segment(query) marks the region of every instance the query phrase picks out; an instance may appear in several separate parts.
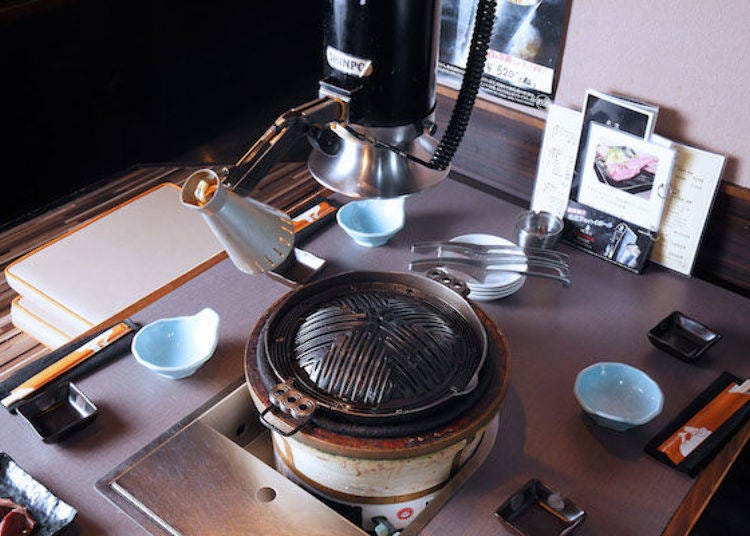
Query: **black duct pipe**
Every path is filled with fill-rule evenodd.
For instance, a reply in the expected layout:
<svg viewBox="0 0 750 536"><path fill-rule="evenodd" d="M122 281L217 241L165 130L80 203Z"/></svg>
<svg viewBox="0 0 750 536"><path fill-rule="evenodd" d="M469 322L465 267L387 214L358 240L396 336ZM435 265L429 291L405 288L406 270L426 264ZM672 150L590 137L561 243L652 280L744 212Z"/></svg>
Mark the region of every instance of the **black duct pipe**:
<svg viewBox="0 0 750 536"><path fill-rule="evenodd" d="M430 167L434 169L445 170L450 164L467 128L481 80L494 24L496 5L496 0L479 0L476 15L474 28L465 72L457 99L447 128L429 163Z"/></svg>

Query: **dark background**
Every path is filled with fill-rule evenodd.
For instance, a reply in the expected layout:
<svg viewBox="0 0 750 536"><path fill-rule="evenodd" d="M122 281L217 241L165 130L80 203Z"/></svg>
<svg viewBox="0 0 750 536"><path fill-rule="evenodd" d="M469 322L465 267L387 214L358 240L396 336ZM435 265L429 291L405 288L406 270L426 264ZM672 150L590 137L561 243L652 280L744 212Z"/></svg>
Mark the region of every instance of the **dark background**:
<svg viewBox="0 0 750 536"><path fill-rule="evenodd" d="M252 124L249 135L260 134L282 111L315 97L322 68L322 2L240 1L37 0L0 2L0 38L2 85L3 166L0 228L16 223L95 182L139 162L169 162L226 131Z"/></svg>

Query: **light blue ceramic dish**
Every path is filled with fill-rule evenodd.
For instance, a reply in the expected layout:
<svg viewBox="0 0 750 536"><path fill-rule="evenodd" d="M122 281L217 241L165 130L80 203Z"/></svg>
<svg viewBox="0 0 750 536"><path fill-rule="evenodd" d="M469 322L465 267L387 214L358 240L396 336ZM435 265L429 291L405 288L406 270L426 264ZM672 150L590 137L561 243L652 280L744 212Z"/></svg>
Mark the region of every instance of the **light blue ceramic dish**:
<svg viewBox="0 0 750 536"><path fill-rule="evenodd" d="M657 383L641 370L623 363L611 362L600 362L585 368L577 375L574 388L575 396L582 407L599 425L621 431L647 423L661 413L664 399L662 392Z"/></svg>
<svg viewBox="0 0 750 536"><path fill-rule="evenodd" d="M337 214L337 222L348 235L358 244L365 247L375 247L382 246L403 228L405 217L404 203L405 197L390 199L373 199L351 202L340 208Z"/></svg>
<svg viewBox="0 0 750 536"><path fill-rule="evenodd" d="M207 361L214 353L218 340L219 315L212 308L206 308L192 316L188 316L160 319L143 327L132 340L131 351L139 363L164 377L171 379L180 379L191 375Z"/></svg>

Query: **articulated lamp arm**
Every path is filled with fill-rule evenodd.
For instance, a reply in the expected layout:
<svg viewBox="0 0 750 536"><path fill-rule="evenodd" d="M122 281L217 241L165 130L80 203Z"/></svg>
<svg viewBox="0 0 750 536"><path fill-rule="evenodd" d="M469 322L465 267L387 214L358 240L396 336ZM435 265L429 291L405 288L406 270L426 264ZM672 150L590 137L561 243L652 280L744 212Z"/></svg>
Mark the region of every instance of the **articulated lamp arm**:
<svg viewBox="0 0 750 536"><path fill-rule="evenodd" d="M316 99L286 112L279 117L238 161L229 171L224 181L225 186L243 196L247 195L268 172L273 164L282 156L303 136L309 136L311 144L316 144L320 133L326 131L325 126L330 123L344 121L347 115L347 104L343 101L329 96Z"/></svg>

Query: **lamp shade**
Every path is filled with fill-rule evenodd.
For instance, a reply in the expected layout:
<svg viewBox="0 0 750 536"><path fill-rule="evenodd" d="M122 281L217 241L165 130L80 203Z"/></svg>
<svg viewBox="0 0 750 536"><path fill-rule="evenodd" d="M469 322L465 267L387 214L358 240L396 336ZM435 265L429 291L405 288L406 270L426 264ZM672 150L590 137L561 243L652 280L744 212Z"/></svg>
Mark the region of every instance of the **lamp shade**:
<svg viewBox="0 0 750 536"><path fill-rule="evenodd" d="M240 271L249 274L260 274L274 269L286 260L294 246L294 234L292 222L288 215L272 207L252 199L242 197L226 187L215 172L209 169L203 169L192 174L187 180L182 188L181 201L187 207L198 210L227 252L231 260Z"/></svg>

